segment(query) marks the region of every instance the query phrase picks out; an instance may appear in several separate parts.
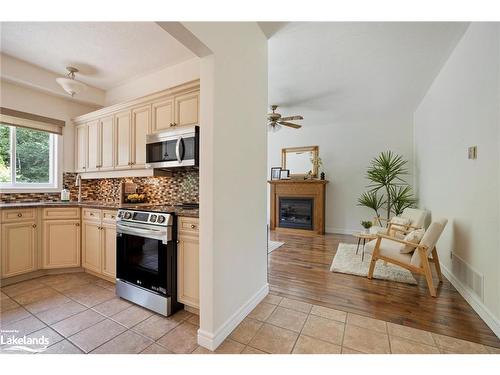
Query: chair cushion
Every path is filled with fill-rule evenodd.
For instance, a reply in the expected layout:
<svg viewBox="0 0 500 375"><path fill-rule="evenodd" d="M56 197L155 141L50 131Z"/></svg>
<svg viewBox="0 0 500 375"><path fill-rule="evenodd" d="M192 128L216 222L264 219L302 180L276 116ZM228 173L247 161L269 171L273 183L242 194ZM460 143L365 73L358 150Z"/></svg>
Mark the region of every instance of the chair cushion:
<svg viewBox="0 0 500 375"><path fill-rule="evenodd" d="M420 243L425 232L423 228L422 229L414 230L409 233L404 237L404 241L405 241L417 244ZM412 253L415 249L415 247L409 245L401 244L400 253Z"/></svg>
<svg viewBox="0 0 500 375"><path fill-rule="evenodd" d="M369 231L371 235L372 234L376 234L380 233L385 234L387 233L387 228L386 228L379 226L372 226Z"/></svg>
<svg viewBox="0 0 500 375"><path fill-rule="evenodd" d="M380 250L379 254L386 257L402 262L406 264L410 264L411 260L411 254L404 254L400 253L401 243L385 239L382 239L379 250ZM365 252L372 254L376 245L377 239L368 242L365 246Z"/></svg>
<svg viewBox="0 0 500 375"><path fill-rule="evenodd" d="M402 217L398 217L396 216L391 219L391 223L400 226L405 226L410 224L410 219Z"/></svg>
<svg viewBox="0 0 500 375"><path fill-rule="evenodd" d="M407 218L411 221L410 222L409 224L415 227L420 228L424 227L426 216L427 218L427 212L428 211L419 209L413 208L406 208L402 214L401 217Z"/></svg>

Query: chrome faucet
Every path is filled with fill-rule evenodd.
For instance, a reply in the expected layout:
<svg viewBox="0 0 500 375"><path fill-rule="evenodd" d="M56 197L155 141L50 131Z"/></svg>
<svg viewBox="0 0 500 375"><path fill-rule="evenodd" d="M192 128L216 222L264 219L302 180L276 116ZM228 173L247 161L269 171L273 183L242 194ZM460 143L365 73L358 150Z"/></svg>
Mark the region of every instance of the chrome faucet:
<svg viewBox="0 0 500 375"><path fill-rule="evenodd" d="M78 203L81 203L81 175L79 174L77 174L75 182L75 186L78 187Z"/></svg>

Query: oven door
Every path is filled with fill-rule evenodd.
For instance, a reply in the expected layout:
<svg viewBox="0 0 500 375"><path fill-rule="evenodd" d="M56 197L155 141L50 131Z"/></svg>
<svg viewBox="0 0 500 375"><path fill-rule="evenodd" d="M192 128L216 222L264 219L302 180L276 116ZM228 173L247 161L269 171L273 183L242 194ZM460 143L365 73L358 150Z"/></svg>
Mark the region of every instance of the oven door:
<svg viewBox="0 0 500 375"><path fill-rule="evenodd" d="M167 245L163 243L160 239L145 237L139 234L134 234L129 231L117 229L117 279L124 281L155 292L162 295L167 295Z"/></svg>

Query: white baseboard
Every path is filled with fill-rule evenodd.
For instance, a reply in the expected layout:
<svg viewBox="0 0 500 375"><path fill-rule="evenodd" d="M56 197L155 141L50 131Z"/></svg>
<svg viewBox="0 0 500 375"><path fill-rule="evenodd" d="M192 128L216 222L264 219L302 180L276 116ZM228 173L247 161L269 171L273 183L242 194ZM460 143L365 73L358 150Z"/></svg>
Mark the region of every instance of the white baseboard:
<svg viewBox="0 0 500 375"><path fill-rule="evenodd" d="M494 316L491 312L476 295L469 290L469 288L464 285L440 262L442 271L444 275L476 312L494 333L500 338L500 320Z"/></svg>
<svg viewBox="0 0 500 375"><path fill-rule="evenodd" d="M361 230L359 229L348 229L342 228L326 227L325 230L326 233L336 234L351 235L355 232L359 232Z"/></svg>
<svg viewBox="0 0 500 375"><path fill-rule="evenodd" d="M267 283L245 303L228 319L222 325L215 333L212 333L204 331L200 328L198 331L198 344L212 351L216 349L254 308L266 297L269 292L269 284Z"/></svg>

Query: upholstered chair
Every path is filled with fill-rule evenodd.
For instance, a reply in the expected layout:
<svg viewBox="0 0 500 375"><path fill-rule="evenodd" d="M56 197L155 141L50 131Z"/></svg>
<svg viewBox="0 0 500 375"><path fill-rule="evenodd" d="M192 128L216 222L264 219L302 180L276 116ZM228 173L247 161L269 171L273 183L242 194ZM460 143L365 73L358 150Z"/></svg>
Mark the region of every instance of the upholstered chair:
<svg viewBox="0 0 500 375"><path fill-rule="evenodd" d="M406 208L403 212L400 217L394 217L388 221L382 217L374 218L373 223L374 224L370 229L370 233L375 234L379 233L393 236L401 238L405 234L414 229L419 229L424 227L427 214L426 210L411 208ZM385 227L381 226L382 222L386 223Z"/></svg>
<svg viewBox="0 0 500 375"><path fill-rule="evenodd" d="M440 282L442 282L442 277L436 245L447 223L447 219L444 218L433 221L423 235L422 239L417 243L411 242L398 238L379 233L376 239L369 242L365 245L365 252L372 253L372 257L368 274L368 279L372 278L376 262L380 260L400 266L414 273L421 274L425 276L431 297L436 297L436 289L434 288L430 263L434 263L438 277Z"/></svg>

